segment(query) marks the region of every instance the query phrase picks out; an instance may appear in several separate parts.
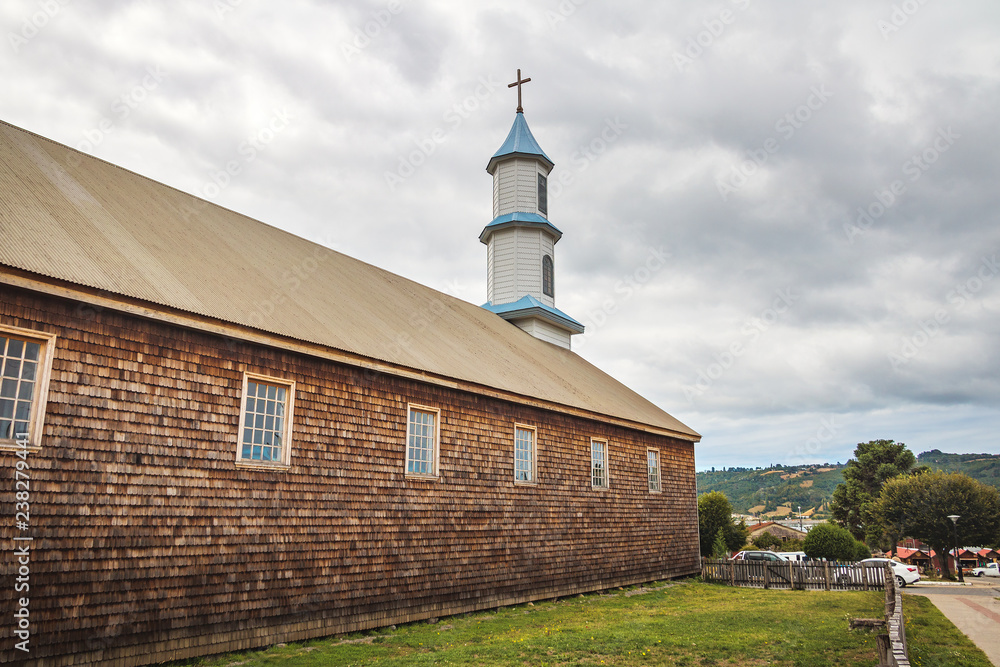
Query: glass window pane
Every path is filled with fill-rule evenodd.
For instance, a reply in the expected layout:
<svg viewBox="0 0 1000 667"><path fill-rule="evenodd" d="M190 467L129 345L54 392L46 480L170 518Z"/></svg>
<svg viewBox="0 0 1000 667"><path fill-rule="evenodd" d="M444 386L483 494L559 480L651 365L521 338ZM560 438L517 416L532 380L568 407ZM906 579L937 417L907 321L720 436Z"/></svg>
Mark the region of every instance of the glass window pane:
<svg viewBox="0 0 1000 667"><path fill-rule="evenodd" d="M15 400L6 399L0 399L0 418L9 419L13 417Z"/></svg>
<svg viewBox="0 0 1000 667"><path fill-rule="evenodd" d="M4 366L3 377L16 378L20 377L20 371L21 361L20 359L8 358Z"/></svg>
<svg viewBox="0 0 1000 667"><path fill-rule="evenodd" d="M243 432L243 443L252 443L252 428L245 428ZM247 451L245 447L244 451Z"/></svg>
<svg viewBox="0 0 1000 667"><path fill-rule="evenodd" d="M267 390L267 398L271 400L276 400L276 395L277 387L273 385L268 385Z"/></svg>
<svg viewBox="0 0 1000 667"><path fill-rule="evenodd" d="M265 414L269 415L273 415L275 410L275 401L266 401L264 406L264 410Z"/></svg>
<svg viewBox="0 0 1000 667"><path fill-rule="evenodd" d="M4 379L0 384L0 397L5 398L15 398L18 384L17 380L11 379Z"/></svg>
<svg viewBox="0 0 1000 667"><path fill-rule="evenodd" d="M28 401L18 401L16 406L15 415L15 420L28 420L30 416L30 411L31 403Z"/></svg>
<svg viewBox="0 0 1000 667"><path fill-rule="evenodd" d="M22 381L18 393L18 398L22 400L32 400L33 395L34 382L26 382Z"/></svg>
<svg viewBox="0 0 1000 667"><path fill-rule="evenodd" d="M23 356L23 350L24 342L15 338L11 338L9 342L7 354L8 357L17 357L19 358Z"/></svg>
<svg viewBox="0 0 1000 667"><path fill-rule="evenodd" d="M13 438L12 425L12 421L5 419L0 419L0 438L7 439Z"/></svg>
<svg viewBox="0 0 1000 667"><path fill-rule="evenodd" d="M282 402L285 400L285 396L286 388L282 387L278 387L277 390L277 400Z"/></svg>
<svg viewBox="0 0 1000 667"><path fill-rule="evenodd" d="M33 361L37 361L39 358L40 348L40 344L33 342L27 342L25 346L25 351L24 355L25 359ZM1 344L0 348L2 348Z"/></svg>

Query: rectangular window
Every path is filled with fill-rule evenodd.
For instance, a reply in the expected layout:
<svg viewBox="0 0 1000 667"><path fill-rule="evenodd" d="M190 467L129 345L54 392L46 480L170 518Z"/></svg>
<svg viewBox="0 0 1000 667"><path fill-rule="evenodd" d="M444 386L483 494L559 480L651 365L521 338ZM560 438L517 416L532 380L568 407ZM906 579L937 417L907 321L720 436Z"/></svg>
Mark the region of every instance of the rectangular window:
<svg viewBox="0 0 1000 667"><path fill-rule="evenodd" d="M515 454L514 481L522 483L536 483L536 453L535 440L536 432L534 427L515 425Z"/></svg>
<svg viewBox="0 0 1000 667"><path fill-rule="evenodd" d="M440 412L438 409L409 405L408 410L406 474L415 476L438 477L439 425Z"/></svg>
<svg viewBox="0 0 1000 667"><path fill-rule="evenodd" d="M241 436L237 462L251 465L288 466L290 462L292 411L294 395L294 382L250 374L244 376L244 398L241 425Z"/></svg>
<svg viewBox="0 0 1000 667"><path fill-rule="evenodd" d="M547 178L545 175L538 173L538 208L540 213L547 216Z"/></svg>
<svg viewBox="0 0 1000 667"><path fill-rule="evenodd" d="M14 445L17 440L26 438L31 446L40 446L50 369L55 345L55 335L25 329L0 326L0 446L7 447Z"/></svg>
<svg viewBox="0 0 1000 667"><path fill-rule="evenodd" d="M592 486L595 488L608 488L608 446L605 440L591 439L592 469Z"/></svg>
<svg viewBox="0 0 1000 667"><path fill-rule="evenodd" d="M647 451L648 480L649 492L661 492L661 479L659 451L651 449Z"/></svg>

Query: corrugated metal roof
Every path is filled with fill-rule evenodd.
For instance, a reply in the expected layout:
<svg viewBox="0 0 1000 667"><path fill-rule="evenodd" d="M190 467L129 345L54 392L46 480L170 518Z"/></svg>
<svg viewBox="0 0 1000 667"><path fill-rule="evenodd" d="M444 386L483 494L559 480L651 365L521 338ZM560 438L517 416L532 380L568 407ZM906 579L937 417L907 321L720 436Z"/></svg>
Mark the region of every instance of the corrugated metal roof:
<svg viewBox="0 0 1000 667"><path fill-rule="evenodd" d="M508 135L504 142L488 163L487 171L492 174L494 166L499 159L508 156L517 154L522 155L527 155L543 159L551 170L555 163L545 154L533 136L522 113L517 111L514 122Z"/></svg>
<svg viewBox="0 0 1000 667"><path fill-rule="evenodd" d="M491 312L419 284L0 121L0 264L41 275L336 349L420 371L697 437L695 432L574 353L536 339Z"/></svg>

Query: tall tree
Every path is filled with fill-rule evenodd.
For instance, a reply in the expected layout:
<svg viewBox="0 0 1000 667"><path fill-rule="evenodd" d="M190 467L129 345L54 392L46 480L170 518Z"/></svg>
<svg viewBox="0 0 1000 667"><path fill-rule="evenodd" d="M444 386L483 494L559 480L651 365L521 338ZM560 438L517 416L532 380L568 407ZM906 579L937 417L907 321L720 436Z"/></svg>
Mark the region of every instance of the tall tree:
<svg viewBox="0 0 1000 667"><path fill-rule="evenodd" d="M744 522L736 523L732 517L732 508L729 501L723 493L716 491L701 495L698 499L700 544L702 555L707 556L713 554L715 538L721 530L725 543L726 548L730 551L738 551L746 542L749 533Z"/></svg>
<svg viewBox="0 0 1000 667"><path fill-rule="evenodd" d="M887 480L913 472L916 464L916 457L909 451L904 443L897 443L892 440L874 440L866 443L859 443L854 451L855 457L849 460L843 472L844 482L835 488L830 508L834 521L849 530L855 539L861 540L866 537L865 522L866 507L877 498L883 485Z"/></svg>
<svg viewBox="0 0 1000 667"><path fill-rule="evenodd" d="M948 558L942 557L953 548L956 528L959 545L992 545L996 543L1000 529L1000 491L963 474L934 471L892 479L885 483L878 498L872 503L868 511L870 521L904 536L914 537L929 544L941 558L943 574L949 576ZM960 515L956 525L949 519L948 515Z"/></svg>

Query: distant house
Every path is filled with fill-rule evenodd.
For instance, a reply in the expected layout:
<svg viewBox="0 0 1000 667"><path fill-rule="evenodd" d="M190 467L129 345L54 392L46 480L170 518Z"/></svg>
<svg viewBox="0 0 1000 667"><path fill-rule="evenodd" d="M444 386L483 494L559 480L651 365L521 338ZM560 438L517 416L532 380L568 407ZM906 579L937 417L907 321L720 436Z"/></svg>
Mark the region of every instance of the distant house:
<svg viewBox="0 0 1000 667"><path fill-rule="evenodd" d="M696 573L700 563L694 457L695 431L570 351L570 338L583 327L555 306L558 231L547 219L546 177L552 168L519 113L508 139L490 161L494 217L483 232L490 284L488 308L470 304L7 124L0 123L0 466L8 516L0 523L5 581L0 598L7 619L0 663L27 657L13 647L9 622L18 607L30 610L30 657L47 665L134 665L256 647ZM14 524L15 474L30 481L30 521ZM20 561L30 572L30 590L15 592L13 544L30 551ZM331 213L330 224L366 224Z"/></svg>
<svg viewBox="0 0 1000 667"><path fill-rule="evenodd" d="M771 535L784 541L802 539L806 536L806 532L775 522L768 521L756 524L748 527L750 541L766 533Z"/></svg>

